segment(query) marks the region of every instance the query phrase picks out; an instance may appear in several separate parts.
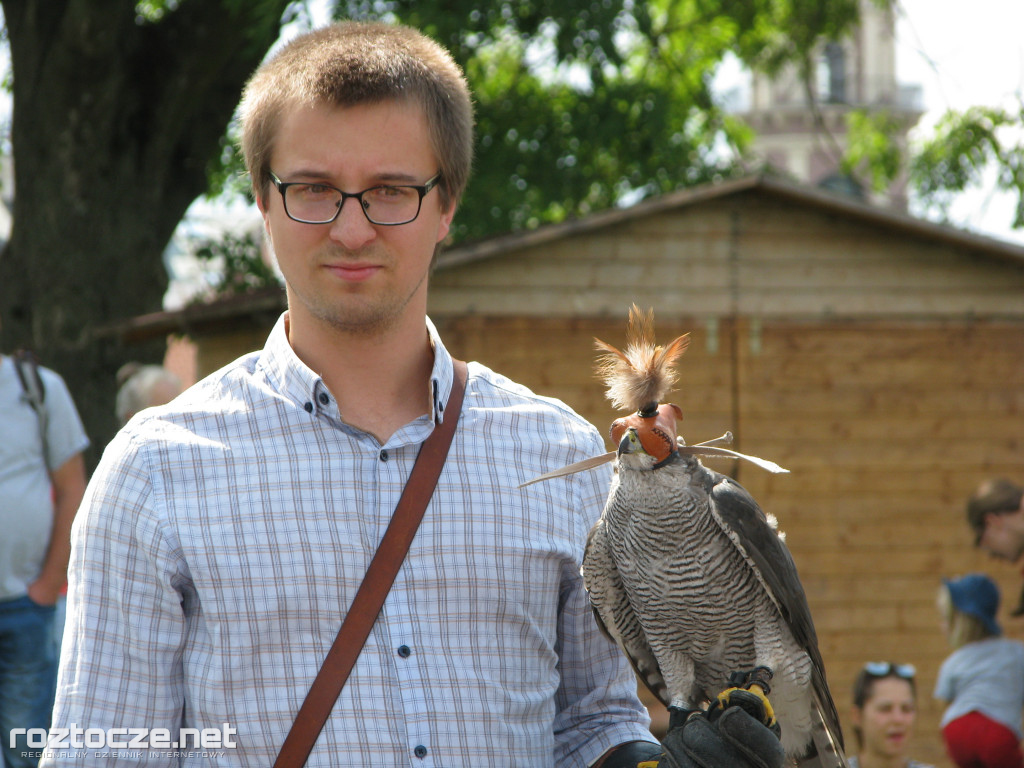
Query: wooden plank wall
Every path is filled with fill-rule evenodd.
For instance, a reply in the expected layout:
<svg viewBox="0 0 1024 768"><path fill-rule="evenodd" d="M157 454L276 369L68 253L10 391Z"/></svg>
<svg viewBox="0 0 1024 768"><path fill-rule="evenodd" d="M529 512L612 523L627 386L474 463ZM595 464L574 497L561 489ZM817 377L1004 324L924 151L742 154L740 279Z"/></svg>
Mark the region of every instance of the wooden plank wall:
<svg viewBox="0 0 1024 768"><path fill-rule="evenodd" d="M963 515L964 499L984 477L1001 474L1024 481L1024 386L1024 324L851 323L821 326L777 325L763 328L759 355L739 346L740 406L746 440L793 471L790 476L774 477L747 472L745 484L782 521L811 602L837 701L848 703L850 683L865 658L909 660L920 669L921 715L914 751L922 760L943 764L937 725L943 706L930 698L936 672L948 650L940 629L935 597L941 578L984 569L1002 584L1004 596L1001 617L1009 635L1024 639L1024 624L1007 616L1020 590L1020 576L1013 568L982 557L974 549Z"/></svg>
<svg viewBox="0 0 1024 768"><path fill-rule="evenodd" d="M737 435L736 449L774 460L792 470L790 475L770 475L750 465L718 461L712 466L736 476L781 523L811 603L834 697L846 723L852 680L863 661L887 659L913 662L919 670L920 717L912 752L917 759L948 767L937 728L943 706L930 698L936 672L947 652L934 600L941 578L983 569L995 578L1003 588L1002 622L1009 636L1024 639L1024 620L1008 618L1022 583L1014 567L984 558L975 550L963 516L964 499L983 478L1000 474L1024 481L1024 323L784 322L721 321L714 332L686 318L663 318L657 324L659 341L692 330L692 343L681 363L681 383L674 399L686 412L680 432L692 443L732 430ZM479 360L542 393L561 398L604 431L615 416L592 375L594 335L619 346L624 338L624 320L474 317L435 319L454 354Z"/></svg>

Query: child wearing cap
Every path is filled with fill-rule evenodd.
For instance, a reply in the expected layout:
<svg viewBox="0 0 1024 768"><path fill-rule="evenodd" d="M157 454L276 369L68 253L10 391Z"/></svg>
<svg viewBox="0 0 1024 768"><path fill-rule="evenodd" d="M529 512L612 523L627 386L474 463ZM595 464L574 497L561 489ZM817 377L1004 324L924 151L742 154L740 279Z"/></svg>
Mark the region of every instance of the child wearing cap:
<svg viewBox="0 0 1024 768"><path fill-rule="evenodd" d="M987 575L978 573L951 580L943 580L938 602L948 640L954 651L942 664L935 687L935 697L950 702L941 720L943 737L949 756L959 768L1024 768L1020 742L1024 735L1021 724L1024 713L1024 643L1003 638L996 619L999 603L999 588Z"/></svg>

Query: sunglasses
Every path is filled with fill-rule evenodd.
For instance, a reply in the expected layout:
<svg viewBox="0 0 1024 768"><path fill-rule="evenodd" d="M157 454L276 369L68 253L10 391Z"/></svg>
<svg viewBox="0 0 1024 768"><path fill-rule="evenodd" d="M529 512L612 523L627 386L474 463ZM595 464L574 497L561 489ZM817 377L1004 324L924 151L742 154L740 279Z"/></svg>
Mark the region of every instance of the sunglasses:
<svg viewBox="0 0 1024 768"><path fill-rule="evenodd" d="M866 673L874 677L887 677L893 675L907 680L911 680L915 677L916 669L912 664L896 664L889 662L867 662L863 668Z"/></svg>

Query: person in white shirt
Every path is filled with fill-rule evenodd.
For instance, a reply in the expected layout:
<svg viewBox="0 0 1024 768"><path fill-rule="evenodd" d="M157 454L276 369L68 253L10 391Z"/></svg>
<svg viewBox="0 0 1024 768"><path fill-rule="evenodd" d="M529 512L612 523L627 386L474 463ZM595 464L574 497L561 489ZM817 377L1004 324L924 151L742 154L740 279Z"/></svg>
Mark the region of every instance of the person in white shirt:
<svg viewBox="0 0 1024 768"><path fill-rule="evenodd" d="M83 452L90 443L65 382L54 370L27 362L18 364L12 356L0 355L0 423L4 432L0 445L0 741L0 763L12 768L28 768L37 764L40 750L29 743L26 731L49 727L57 674L57 635L60 630L58 610L66 580L72 523L87 484Z"/></svg>

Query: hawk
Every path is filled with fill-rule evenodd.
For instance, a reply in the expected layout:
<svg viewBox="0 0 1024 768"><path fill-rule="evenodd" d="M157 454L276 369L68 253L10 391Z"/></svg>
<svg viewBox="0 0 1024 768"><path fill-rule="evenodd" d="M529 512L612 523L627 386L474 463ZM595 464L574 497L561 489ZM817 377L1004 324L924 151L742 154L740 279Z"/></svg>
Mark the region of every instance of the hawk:
<svg viewBox="0 0 1024 768"><path fill-rule="evenodd" d="M704 467L697 455L731 453L687 445L676 434L675 421L683 415L678 406L660 402L676 381L674 362L687 348L688 334L663 347L654 344L653 315L632 307L625 352L599 341L599 370L614 406L635 412L614 422L611 431L617 468L603 513L589 535L581 572L599 625L626 653L641 681L669 708L691 712L714 704L723 690L753 681L768 694L788 761L795 765L845 768L839 719L829 690L808 604L793 560L773 517L766 516L748 492L730 477ZM734 674L757 670L753 676Z"/></svg>

